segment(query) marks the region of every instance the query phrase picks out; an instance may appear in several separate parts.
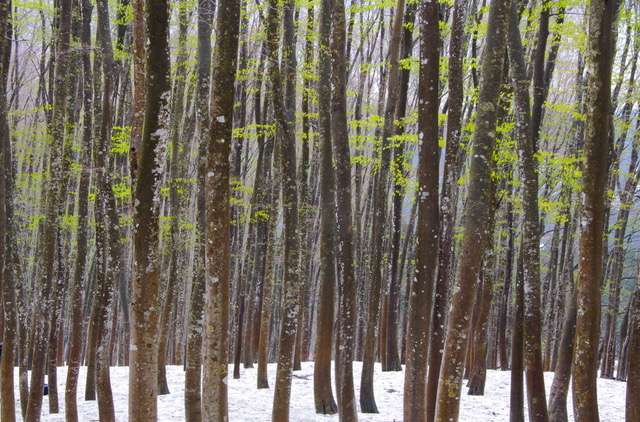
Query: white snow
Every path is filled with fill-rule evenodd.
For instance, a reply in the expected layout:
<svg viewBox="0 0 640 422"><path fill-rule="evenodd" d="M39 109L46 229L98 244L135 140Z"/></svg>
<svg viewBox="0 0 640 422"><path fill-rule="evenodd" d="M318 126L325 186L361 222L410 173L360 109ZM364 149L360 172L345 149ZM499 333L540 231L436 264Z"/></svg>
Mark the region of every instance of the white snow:
<svg viewBox="0 0 640 422"><path fill-rule="evenodd" d="M270 389L257 390L256 385L256 369L241 369L241 379L229 379L229 403L230 421L270 422L276 364L269 364ZM468 396L464 386L461 401L460 422L508 422L510 372L488 370L485 396ZM382 372L377 364L375 375L375 395L380 414L359 414L359 422L398 422L402 420L402 402L403 380L402 372ZM314 410L313 389L313 362L304 362L301 371L294 372L293 379L290 421L295 422L328 422L339 421L337 416L316 415ZM181 366L168 366L167 375L171 394L158 397L159 422L184 421L184 373ZM601 421L614 422L624 420L626 383L598 378L598 393ZM127 421L128 367L112 367L111 376L117 422ZM78 390L78 408L81 422L98 421L97 402L84 402L84 387L87 370L81 368ZM64 386L67 369L61 366L58 370L59 395L61 414L48 415L48 396L44 398L42 422L64 422ZM356 401L358 401L358 389L360 378L361 362L354 362L354 378L356 386ZM545 373L545 382L548 393L554 373ZM571 392L569 392L568 420L572 420ZM16 398L18 398L18 380L16 371ZM16 407L19 416L19 402Z"/></svg>

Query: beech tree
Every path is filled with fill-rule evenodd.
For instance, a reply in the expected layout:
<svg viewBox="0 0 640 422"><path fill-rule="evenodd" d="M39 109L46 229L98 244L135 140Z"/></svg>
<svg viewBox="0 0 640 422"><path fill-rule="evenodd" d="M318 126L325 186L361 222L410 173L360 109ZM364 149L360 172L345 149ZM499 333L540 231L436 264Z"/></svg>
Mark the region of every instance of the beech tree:
<svg viewBox="0 0 640 422"><path fill-rule="evenodd" d="M597 353L600 328L600 282L603 270L602 251L603 244L602 235L604 224L604 199L608 167L607 156L610 125L612 52L613 48L612 30L617 8L617 2L602 2L594 1L589 6L588 42L586 56L586 88L585 103L586 125L584 133L584 198L580 221L580 234L579 273L576 285L577 312L572 384L576 422L599 420L597 397L596 375L598 366Z"/></svg>
<svg viewBox="0 0 640 422"><path fill-rule="evenodd" d="M146 78L144 123L142 131L134 197L134 247L131 314L131 332L129 356L129 421L157 420L157 349L156 334L158 329L159 279L158 245L159 241L159 205L160 183L164 170L160 157L167 140L167 111L170 88L169 81L169 53L168 49L169 35L169 5L167 1L145 2Z"/></svg>

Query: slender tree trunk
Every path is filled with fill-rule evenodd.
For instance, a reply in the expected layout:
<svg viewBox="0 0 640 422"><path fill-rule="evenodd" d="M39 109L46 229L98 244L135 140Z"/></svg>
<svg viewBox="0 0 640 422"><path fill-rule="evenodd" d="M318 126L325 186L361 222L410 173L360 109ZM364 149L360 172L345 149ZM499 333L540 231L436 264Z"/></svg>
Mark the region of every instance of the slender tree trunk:
<svg viewBox="0 0 640 422"><path fill-rule="evenodd" d="M565 302L564 317L562 325L561 337L559 341L559 351L549 398L549 422L567 422L568 418L567 413L567 398L571 375L571 364L573 357L576 315L576 303L575 288L573 284L573 261L572 257L568 260L569 270L568 269L567 291L565 297Z"/></svg>
<svg viewBox="0 0 640 422"><path fill-rule="evenodd" d="M404 16L405 0L398 0L394 10L393 26L389 43L389 67L386 88L387 95L384 110L384 120L381 137L380 166L374 182L373 214L371 244L370 281L367 321L364 343L363 367L361 377L360 400L361 411L365 413L378 413L374 392L373 383L376 352L376 328L378 324L381 305L382 273L382 264L384 251L383 242L386 231L388 184L391 150L391 137L393 133L393 123L399 92L399 54Z"/></svg>
<svg viewBox="0 0 640 422"><path fill-rule="evenodd" d="M454 4L450 39L449 44L448 107L446 127L446 143L445 162L443 174L443 185L440 199L441 213L439 249L437 277L434 298L429 344L427 391L427 422L433 422L435 415L439 375L445 338L445 324L448 307L448 294L451 271L454 244L453 235L457 204L458 180L459 145L461 136L463 95L463 53L464 45L465 3L461 0L457 0Z"/></svg>
<svg viewBox="0 0 640 422"><path fill-rule="evenodd" d="M210 69L211 59L211 34L215 3L211 0L198 0L198 57L196 109L198 133L198 147L199 155L198 166L197 221L198 232L195 249L194 266L194 274L192 283L188 318L185 372L185 418L187 422L202 422L201 384L202 364L202 341L205 274L205 242L206 224L205 191L206 156L210 121L208 104L209 98Z"/></svg>
<svg viewBox="0 0 640 422"><path fill-rule="evenodd" d="M0 35L2 39L0 43L0 162L3 168L0 172L0 285L2 292L3 328L2 335L2 355L0 365L0 421L15 422L14 376L13 372L17 335L17 306L15 294L15 277L16 273L11 253L15 240L12 235L14 222L12 216L12 210L13 206L11 142L7 116L8 110L7 98L8 58L11 54L12 28L12 3L8 0L2 0L0 4Z"/></svg>
<svg viewBox="0 0 640 422"><path fill-rule="evenodd" d="M510 422L524 422L524 396L523 373L524 369L523 346L523 324L524 302L524 281L522 261L522 252L520 252L518 258L517 267L516 284L514 290L514 294L515 300L513 312L512 335L511 366L510 405Z"/></svg>
<svg viewBox="0 0 640 422"><path fill-rule="evenodd" d="M340 350L339 361L336 362L336 378L340 380L336 390L338 409L341 422L354 422L358 420L355 397L352 364L356 334L355 329L356 307L356 284L354 264L355 255L353 247L354 237L352 221L351 170L351 159L347 118L347 59L345 54L346 34L345 4L343 0L334 0L331 43L332 72L331 131L336 168L336 199L337 221L339 300L338 311L339 328L337 344Z"/></svg>
<svg viewBox="0 0 640 422"><path fill-rule="evenodd" d="M81 360L83 333L82 309L83 307L82 288L85 275L87 250L88 228L86 222L88 215L88 202L89 186L92 162L91 158L92 140L92 78L90 58L90 48L91 38L90 29L92 5L90 1L83 0L80 6L82 17L81 42L84 49L81 56L83 74L82 83L83 105L82 150L81 157L82 170L78 191L78 213L77 252L74 273L69 291L70 299L71 335L69 341L68 369L65 393L65 422L78 422L77 395L77 385Z"/></svg>
<svg viewBox="0 0 640 422"><path fill-rule="evenodd" d="M524 358L529 416L530 420L544 422L548 421L542 362L540 300L540 273L539 240L540 236L538 204L538 174L536 153L538 148L532 135L531 114L529 95L529 80L526 75L523 49L518 26L519 22L518 5L512 3L508 40L508 51L514 96L514 112L516 119L516 135L519 147L521 172L523 183L523 200L524 214L522 240L524 287L525 292L523 321L524 329Z"/></svg>
<svg viewBox="0 0 640 422"><path fill-rule="evenodd" d="M29 422L39 422L42 405L45 365L48 348L47 336L51 328L49 322L49 314L55 301L51 295L55 269L56 234L58 230L60 204L62 200L62 186L67 163L63 159L65 114L67 98L67 71L66 67L70 42L71 14L72 4L71 0L62 0L56 5L59 19L57 31L55 68L53 72L55 83L53 99L53 110L50 129L53 142L51 146L48 186L46 197L46 212L43 244L43 269L41 290L34 317L33 350L33 363L31 375L30 389L25 420Z"/></svg>

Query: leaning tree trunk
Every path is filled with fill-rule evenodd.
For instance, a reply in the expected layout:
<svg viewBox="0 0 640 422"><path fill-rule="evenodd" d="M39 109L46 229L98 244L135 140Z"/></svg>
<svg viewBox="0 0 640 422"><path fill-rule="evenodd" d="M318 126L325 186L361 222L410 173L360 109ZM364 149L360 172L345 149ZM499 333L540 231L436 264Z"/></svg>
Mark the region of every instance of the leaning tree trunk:
<svg viewBox="0 0 640 422"><path fill-rule="evenodd" d="M476 127L472 141L472 151L469 173L468 194L464 210L464 225L461 250L456 279L457 285L454 290L447 329L447 334L438 388L435 421L440 422L454 422L458 420L461 385L466 354L466 348L469 325L468 311L471 307L476 283L483 255L489 236L485 229L494 209L485 205L493 203L492 158L495 141L494 137L498 105L499 90L502 79L504 54L510 2L506 0L494 0L490 6L486 45L481 67L483 78L481 82L477 108Z"/></svg>
<svg viewBox="0 0 640 422"><path fill-rule="evenodd" d="M549 422L567 422L568 418L567 411L567 398L571 375L571 364L573 357L576 315L576 304L575 287L573 281L573 263L572 252L568 251L570 255L567 261L568 269L563 277L567 278L564 309L564 318L562 324L558 355L549 397ZM572 224L573 228L575 231L575 224Z"/></svg>

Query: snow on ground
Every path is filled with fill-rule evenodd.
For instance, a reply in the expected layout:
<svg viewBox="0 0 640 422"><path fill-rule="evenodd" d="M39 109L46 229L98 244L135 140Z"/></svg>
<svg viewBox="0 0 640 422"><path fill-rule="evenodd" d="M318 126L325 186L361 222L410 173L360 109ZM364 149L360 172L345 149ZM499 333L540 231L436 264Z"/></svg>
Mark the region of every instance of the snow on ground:
<svg viewBox="0 0 640 422"><path fill-rule="evenodd" d="M509 410L510 372L488 370L485 396L468 396L464 387L461 403L460 422L501 422L508 421ZM257 390L256 385L256 369L243 369L239 380L231 379L229 383L229 403L230 421L266 422L271 420L273 389ZM402 372L382 372L377 365L375 376L375 395L380 414L360 414L359 420L365 422L400 422L402 418L402 402L403 380ZM302 371L294 371L290 417L291 422L332 422L338 420L337 416L316 415L314 411L313 388L313 362L302 363ZM168 366L167 373L171 394L159 397L158 402L159 421L164 422L184 421L184 374L181 366ZM609 380L598 379L598 391L601 422L622 422L624 418L626 383ZM112 367L111 375L117 422L127 421L128 391L128 367ZM79 414L82 422L98 421L97 402L84 402L85 367L80 374L78 397ZM64 422L64 385L66 378L66 368L58 368L58 374L60 406L62 413L55 415L48 415L48 399L46 395L43 405L43 422ZM361 362L354 362L355 385L359 386ZM269 381L273 388L276 364L269 364ZM553 373L545 373L545 379L548 392L553 377ZM572 420L572 406L569 398L569 419ZM16 397L18 397L16 369Z"/></svg>

